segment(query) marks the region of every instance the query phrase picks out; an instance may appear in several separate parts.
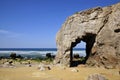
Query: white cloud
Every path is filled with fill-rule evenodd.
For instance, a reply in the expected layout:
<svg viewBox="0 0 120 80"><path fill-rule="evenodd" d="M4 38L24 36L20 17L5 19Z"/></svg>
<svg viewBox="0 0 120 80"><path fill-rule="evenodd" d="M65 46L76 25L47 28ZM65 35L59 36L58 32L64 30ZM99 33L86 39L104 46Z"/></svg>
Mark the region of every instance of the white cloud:
<svg viewBox="0 0 120 80"><path fill-rule="evenodd" d="M20 34L6 30L2 29L0 29L0 36L12 37L16 37L20 35Z"/></svg>
<svg viewBox="0 0 120 80"><path fill-rule="evenodd" d="M10 32L6 30L0 29L0 34L9 34Z"/></svg>

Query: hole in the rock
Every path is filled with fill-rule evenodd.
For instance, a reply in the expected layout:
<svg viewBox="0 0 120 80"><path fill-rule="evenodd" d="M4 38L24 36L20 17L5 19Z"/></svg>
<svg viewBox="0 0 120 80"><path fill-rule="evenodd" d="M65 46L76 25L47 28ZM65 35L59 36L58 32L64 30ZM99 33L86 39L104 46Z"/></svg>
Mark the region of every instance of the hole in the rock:
<svg viewBox="0 0 120 80"><path fill-rule="evenodd" d="M120 31L120 29L115 29L114 32L119 33Z"/></svg>
<svg viewBox="0 0 120 80"><path fill-rule="evenodd" d="M75 42L72 42L71 47L70 60L70 65L71 67L78 66L80 64L85 64L89 57L91 52L91 50L94 44L96 36L95 34L87 33L86 35L82 37L82 39L77 38ZM87 54L83 56L85 57L82 57L82 60L80 60L78 58L78 60L73 57L74 53L73 55L74 51L74 47L79 43L81 42L81 45L80 43L77 47L80 45L81 47L82 45L84 49L85 47L84 53L81 54L85 54L85 53ZM77 54L76 57L78 56ZM80 48L80 47L79 46L79 48ZM79 49L79 51L80 51L80 50Z"/></svg>
<svg viewBox="0 0 120 80"><path fill-rule="evenodd" d="M80 64L84 64L85 59L86 55L86 43L82 41L76 45L73 49L73 55L72 58L73 56L72 64L73 62L72 66L76 66Z"/></svg>

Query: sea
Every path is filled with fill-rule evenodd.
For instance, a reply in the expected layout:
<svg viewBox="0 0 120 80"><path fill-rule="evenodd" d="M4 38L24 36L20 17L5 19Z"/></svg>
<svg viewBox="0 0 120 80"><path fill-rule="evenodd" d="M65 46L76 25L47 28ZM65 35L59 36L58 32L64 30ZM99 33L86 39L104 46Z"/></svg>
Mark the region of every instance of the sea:
<svg viewBox="0 0 120 80"><path fill-rule="evenodd" d="M57 48L0 48L0 57L9 57L11 53L16 53L16 55L21 55L22 57L31 58L36 58L45 57L47 53L51 53L51 55L56 55L57 53ZM73 49L73 54L79 54L81 56L85 57L86 55L85 48L77 48Z"/></svg>

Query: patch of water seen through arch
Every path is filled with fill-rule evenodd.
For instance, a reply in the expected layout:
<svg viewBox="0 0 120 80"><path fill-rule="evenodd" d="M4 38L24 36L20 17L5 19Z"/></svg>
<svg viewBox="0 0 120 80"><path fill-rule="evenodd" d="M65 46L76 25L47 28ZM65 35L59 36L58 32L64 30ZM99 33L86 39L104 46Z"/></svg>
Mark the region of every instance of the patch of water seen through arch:
<svg viewBox="0 0 120 80"><path fill-rule="evenodd" d="M75 45L76 46L72 48L71 59L71 67L72 67L76 66L80 64L84 64L85 63L86 51L86 42L80 41L80 43L78 43Z"/></svg>
<svg viewBox="0 0 120 80"><path fill-rule="evenodd" d="M85 57L86 55L86 43L82 41L76 45L73 49L73 56L75 54L79 54L80 57Z"/></svg>

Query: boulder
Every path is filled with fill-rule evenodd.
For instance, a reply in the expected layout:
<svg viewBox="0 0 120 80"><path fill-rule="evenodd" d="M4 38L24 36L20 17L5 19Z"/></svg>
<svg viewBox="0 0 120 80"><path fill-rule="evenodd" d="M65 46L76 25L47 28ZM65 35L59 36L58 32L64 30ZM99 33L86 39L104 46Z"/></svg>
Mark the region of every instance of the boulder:
<svg viewBox="0 0 120 80"><path fill-rule="evenodd" d="M100 67L101 66L107 68L115 68L120 67L120 17L120 3L118 3L113 5L101 8L102 7L98 7L90 9L84 11L78 12L67 18L67 19L58 32L56 37L57 49L57 54L54 61L55 64L62 64L66 66L72 66L72 61L73 53L72 51L75 46L82 41L84 41L86 44L86 55L84 63L90 66L96 66Z"/></svg>

